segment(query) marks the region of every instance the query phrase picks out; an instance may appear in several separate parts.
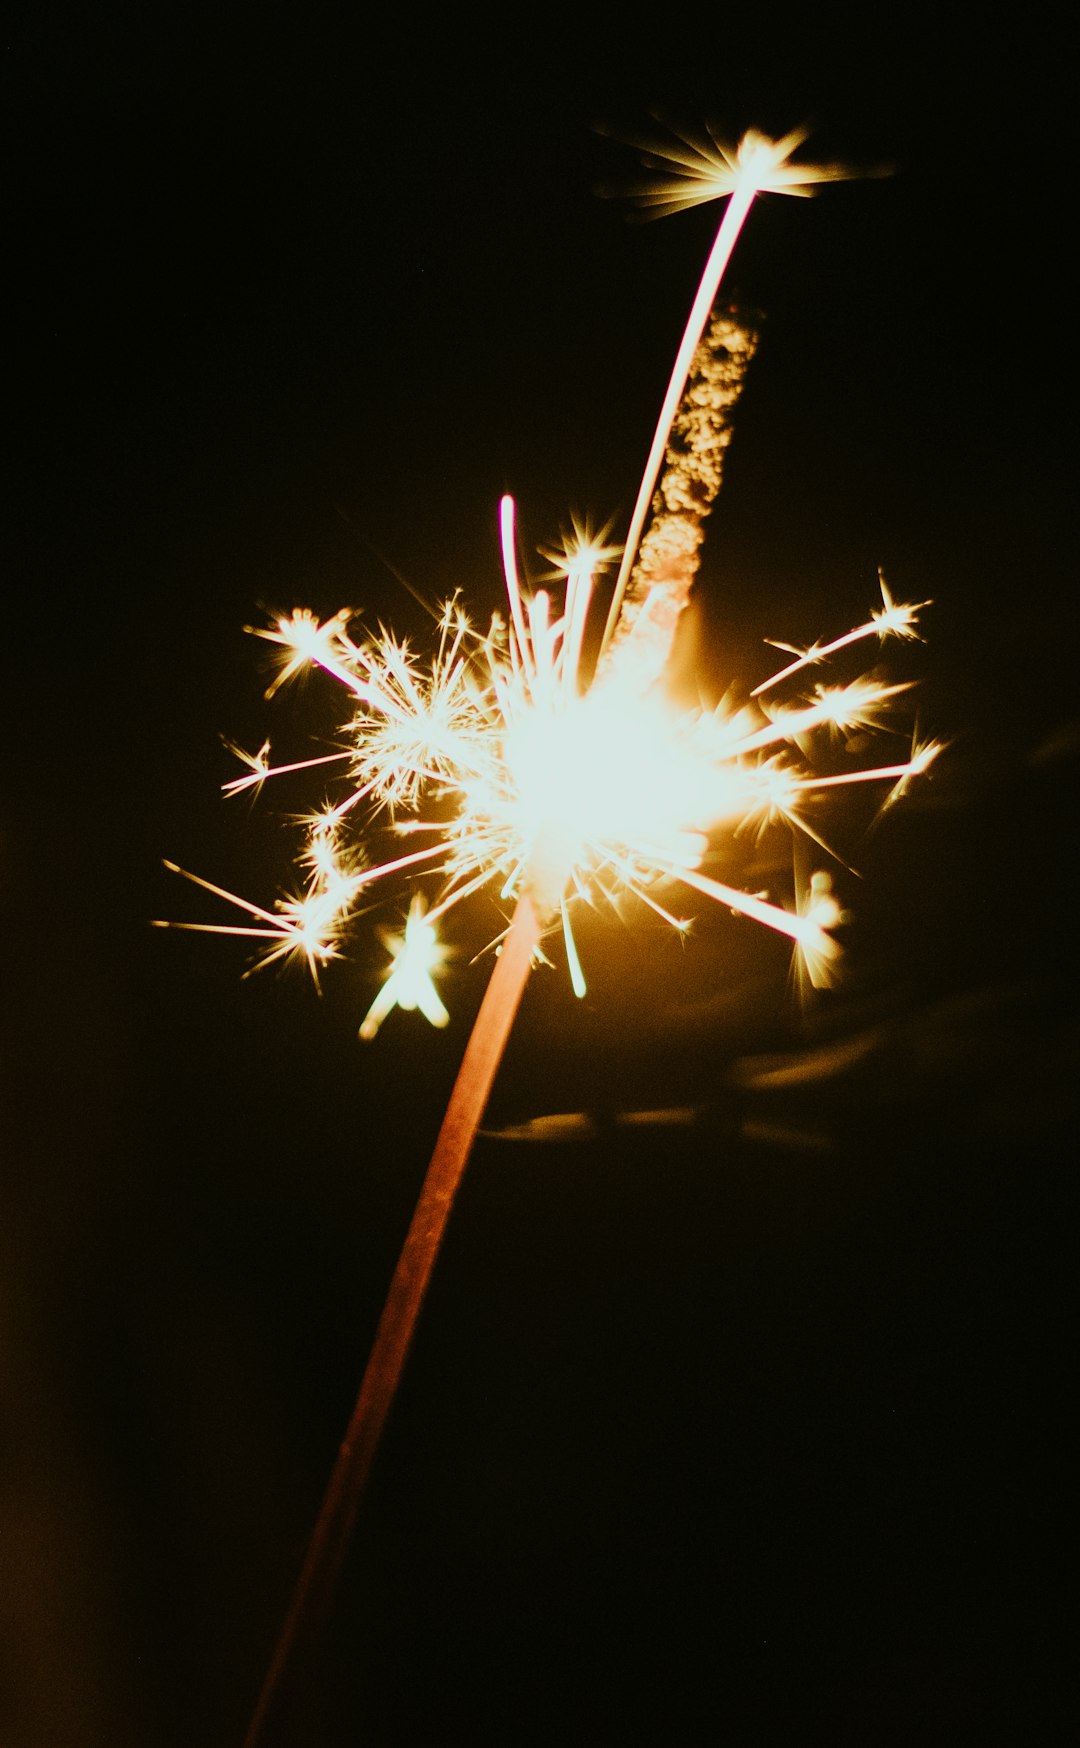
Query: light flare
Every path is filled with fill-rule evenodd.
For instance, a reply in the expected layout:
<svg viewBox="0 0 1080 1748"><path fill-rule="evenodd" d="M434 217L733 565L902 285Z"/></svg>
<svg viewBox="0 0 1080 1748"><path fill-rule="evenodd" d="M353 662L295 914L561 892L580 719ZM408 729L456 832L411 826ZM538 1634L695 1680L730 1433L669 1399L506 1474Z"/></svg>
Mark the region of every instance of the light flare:
<svg viewBox="0 0 1080 1748"><path fill-rule="evenodd" d="M268 701L283 686L309 665L316 663L340 678L342 673L335 661L335 648L339 642L345 642L344 629L352 615L349 609L340 610L329 621L321 622L308 608L293 610L291 616L279 615L270 627L244 627L248 632L279 647L278 672L264 694Z"/></svg>

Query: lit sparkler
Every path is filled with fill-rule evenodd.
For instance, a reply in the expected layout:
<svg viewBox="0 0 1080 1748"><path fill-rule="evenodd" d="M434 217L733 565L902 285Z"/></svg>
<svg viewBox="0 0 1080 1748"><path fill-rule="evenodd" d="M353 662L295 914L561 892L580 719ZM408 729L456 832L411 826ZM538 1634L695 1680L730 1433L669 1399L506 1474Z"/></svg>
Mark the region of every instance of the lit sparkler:
<svg viewBox="0 0 1080 1748"><path fill-rule="evenodd" d="M723 196L728 203L680 345L625 543L620 550L582 526L553 554L560 592L521 586L513 501L504 497L499 516L507 610L479 629L456 597L441 610L434 652L426 655L384 630L360 631L344 609L322 623L306 609L281 616L254 634L276 646L279 667L267 696L307 668L318 668L341 688L349 706L338 752L273 767L268 746L240 757L246 770L224 787L234 795L309 768L342 766L341 793L304 823L301 888L264 909L192 874L186 878L245 913L244 923L174 924L262 941L261 964L300 959L315 975L335 957L377 882L407 872L414 893L402 934L383 934L392 963L359 1031L371 1039L393 1008L418 1009L436 1026L448 1017L434 981L448 955L437 927L482 888L515 908L465 1055L389 1294L358 1401L248 1739L255 1748L299 1634L335 1577L406 1354L453 1200L523 988L544 932L560 931L573 988L586 987L571 918L576 907L635 898L677 929L688 926L675 908L680 887L778 932L793 943L800 971L818 986L832 980L839 950L834 931L844 917L827 871L814 870L786 903L716 877L717 840L783 829L825 846L813 814L819 796L844 784L887 784L887 805L929 767L939 744L917 741L906 758L817 775L810 762L816 743L881 728L904 688L873 673L804 685L805 672L871 639L914 638L923 604L898 603L881 577L882 604L862 625L808 649L779 644L793 658L738 707L680 711L664 690L662 674L697 565L703 523L718 488L729 415L757 339L736 317L721 311L703 339L724 270L753 202L761 192L805 193L843 171L792 163L801 133L774 142L750 132L735 152L687 141L664 154L677 172L650 195L665 210ZM587 626L600 574L622 552L599 659L589 672ZM378 841L389 840L394 853L375 856Z"/></svg>
<svg viewBox="0 0 1080 1748"><path fill-rule="evenodd" d="M749 132L736 150L684 140L664 153L676 173L643 196L666 209L727 195L728 202L676 359L625 546L614 547L579 526L562 550L545 552L565 584L561 601L546 589L526 594L519 577L512 500L504 498L499 517L508 612L478 631L456 597L442 609L435 653L425 656L386 631L355 636L347 609L322 622L303 608L253 632L277 647L278 667L267 697L301 672L316 666L343 687L352 708L339 753L272 766L267 741L256 755L238 754L248 769L224 786L229 795L260 788L266 780L337 763L348 770L342 798L305 823L305 892L280 898L272 912L188 875L247 914L244 925L188 923L178 926L269 939L260 964L301 957L313 972L341 953L343 941L373 882L402 871L429 877L424 940L463 899L488 886L506 903L529 890L547 927L561 928L572 982L579 995L586 986L572 930L572 910L581 903L633 894L677 927L666 890L681 883L789 937L815 983L831 977L839 949L819 912L720 883L707 870L714 836L782 822L820 841L807 815L815 793L844 783L887 782L900 786L925 769L937 748L925 744L907 761L817 778L793 753L809 749L814 732L877 726L898 688L868 675L781 704L752 702L866 638L914 637L922 606L895 602L881 577L882 608L856 629L807 650L778 644L795 659L756 688L743 709L678 714L658 683L693 576L705 517L717 489L732 406L757 340L750 329L722 314L700 342L725 267L754 198L763 191L805 194L843 170L791 162L802 133L775 142ZM581 669L587 621L599 573L622 553L604 638L605 653L589 686ZM407 930L373 1012L382 1019L412 982L409 967L422 937ZM401 844L406 837L422 847L371 861L357 816ZM672 434L689 377L687 436L674 450ZM665 455L668 465L639 561L641 532ZM378 1029L368 1013L362 1036Z"/></svg>

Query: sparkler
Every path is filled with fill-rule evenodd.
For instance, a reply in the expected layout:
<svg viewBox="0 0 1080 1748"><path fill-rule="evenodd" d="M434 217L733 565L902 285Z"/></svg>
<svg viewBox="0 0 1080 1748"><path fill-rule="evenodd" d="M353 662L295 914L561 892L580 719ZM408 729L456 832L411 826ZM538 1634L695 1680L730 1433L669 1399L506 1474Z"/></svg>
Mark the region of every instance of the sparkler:
<svg viewBox="0 0 1080 1748"><path fill-rule="evenodd" d="M329 1595L397 1384L450 1211L525 982L545 934L561 932L570 980L579 995L586 985L571 922L576 907L637 899L677 929L687 928L670 893L682 886L791 939L800 969L817 985L835 974L841 909L826 871L816 870L789 905L719 880L711 867L716 838L784 828L824 845L813 816L816 799L841 784L887 783L892 800L937 756L937 742L916 743L907 759L818 776L805 761L816 739L881 727L902 688L871 674L792 692L792 682L867 639L915 638L921 604L896 603L881 577L882 606L860 627L807 649L778 645L793 658L738 707L679 712L660 681L696 567L703 525L718 487L730 413L757 340L731 311L708 318L740 230L759 192L803 193L843 171L791 163L801 133L774 142L749 132L734 153L686 141L666 154L677 173L648 196L666 209L723 196L728 202L680 345L621 558L600 654L590 682L583 653L597 579L621 551L580 526L551 559L562 595L521 586L513 501L503 498L499 523L508 609L480 630L456 597L441 610L434 653L426 657L385 630L358 631L346 610L323 622L301 609L254 631L278 652L269 697L303 669L318 668L342 689L350 712L337 753L273 767L267 742L225 788L233 796L306 769L342 767L342 794L304 822L301 887L266 909L178 868L194 884L245 912L245 922L165 925L235 934L262 942L260 965L299 959L315 976L340 954L350 926L378 883L405 872L415 888L403 933L384 935L392 965L359 1030L370 1040L395 1007L419 1010L436 1026L448 1017L436 984L448 954L438 926L481 888L515 907L461 1067L388 1297L359 1396L247 1742L256 1748L298 1640ZM371 855L381 836L393 853Z"/></svg>

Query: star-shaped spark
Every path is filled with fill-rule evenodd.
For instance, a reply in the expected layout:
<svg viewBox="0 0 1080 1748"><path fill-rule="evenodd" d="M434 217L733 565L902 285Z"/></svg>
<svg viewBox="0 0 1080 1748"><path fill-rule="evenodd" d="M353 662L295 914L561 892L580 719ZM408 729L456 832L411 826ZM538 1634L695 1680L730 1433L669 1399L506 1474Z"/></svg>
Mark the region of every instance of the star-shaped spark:
<svg viewBox="0 0 1080 1748"><path fill-rule="evenodd" d="M369 1009L360 1029L360 1038L367 1040L374 1038L383 1021L395 1006L407 1011L419 1009L432 1025L440 1027L447 1025L449 1015L437 992L433 978L449 957L449 949L439 942L435 926L426 918L423 900L418 894L413 899L402 935L380 930L380 937L391 956L391 966L382 988Z"/></svg>
<svg viewBox="0 0 1080 1748"><path fill-rule="evenodd" d="M921 641L917 628L918 614L932 603L928 600L917 603L901 603L893 600L883 572L879 570L878 575L883 604L881 609L872 610L868 620L828 644L815 644L804 650L795 645L773 639L767 640L771 645L795 656L796 660L755 688L751 696L757 697L783 682L805 667L819 662L861 640L874 636L883 642L890 636Z"/></svg>
<svg viewBox="0 0 1080 1748"><path fill-rule="evenodd" d="M792 162L793 155L809 136L807 129L796 129L775 140L754 129L749 129L734 149L708 127L707 138L672 128L673 139L659 143L641 142L642 162L649 169L663 173L635 186L631 192L637 204L652 209L652 216L664 216L735 194L776 193L807 197L821 184L852 178L854 172L842 165Z"/></svg>

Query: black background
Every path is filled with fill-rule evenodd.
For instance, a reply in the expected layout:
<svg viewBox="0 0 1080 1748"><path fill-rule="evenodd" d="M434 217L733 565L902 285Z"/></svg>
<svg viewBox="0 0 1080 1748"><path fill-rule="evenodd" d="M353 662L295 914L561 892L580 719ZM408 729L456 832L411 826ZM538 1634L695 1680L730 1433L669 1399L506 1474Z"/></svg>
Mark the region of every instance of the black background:
<svg viewBox="0 0 1080 1748"><path fill-rule="evenodd" d="M242 945L150 930L148 919L229 920L161 867L164 855L265 903L288 880L290 843L278 813L317 797L303 785L251 808L216 796L234 768L217 735L298 755L337 725L330 684L263 702L258 646L241 631L266 607L358 608L422 637L425 617L392 571L435 600L460 585L481 616L498 606L497 497L515 492L527 543L551 540L572 509L626 518L716 211L637 226L595 186L630 182L651 111L738 132L812 124L811 157L896 166L895 176L759 204L740 246L731 287L767 317L697 590L694 661L708 697L768 672L763 638L832 636L866 615L881 564L900 599L932 599L925 646L891 653L894 672L920 680L919 724L953 742L933 778L868 837L864 809L837 804L848 975L837 994L799 1009L782 947L749 924L705 913L687 947L645 918L582 925L590 995L577 1005L560 970L534 975L494 1098L492 1128L587 1112L593 1128L477 1145L295 1740L307 1744L786 1741L1051 1741L1060 1723L1068 1552L1064 1388L1074 1048L1070 833L1077 751L1066 243L1072 227L1061 44L1038 27L950 40L910 11L832 22L745 19L469 23L197 25L119 10L74 24L58 14L8 43L9 365L13 374L2 865L6 1101L0 1266L2 1597L0 1740L12 1746L238 1743L255 1699L487 969L468 961L501 924L487 899L463 923L444 1034L397 1013L369 1048L354 1039L382 958L366 940L317 994L300 976L241 979Z"/></svg>

